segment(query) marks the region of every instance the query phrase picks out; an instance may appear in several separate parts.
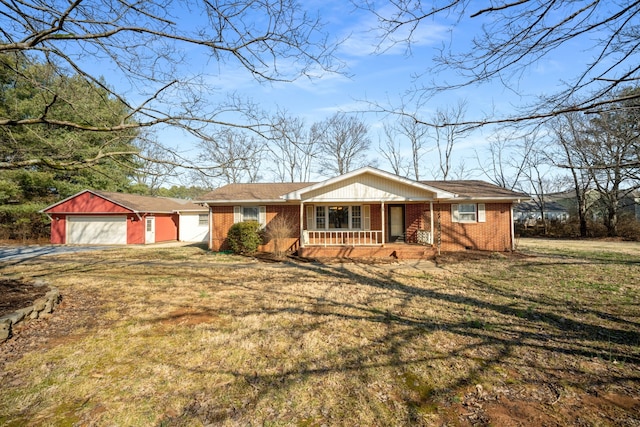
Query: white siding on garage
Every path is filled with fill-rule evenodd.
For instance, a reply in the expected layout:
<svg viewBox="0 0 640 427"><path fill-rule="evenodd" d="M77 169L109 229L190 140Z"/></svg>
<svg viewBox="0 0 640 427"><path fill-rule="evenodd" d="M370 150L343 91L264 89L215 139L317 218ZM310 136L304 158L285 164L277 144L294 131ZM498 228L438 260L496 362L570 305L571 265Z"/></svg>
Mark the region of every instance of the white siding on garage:
<svg viewBox="0 0 640 427"><path fill-rule="evenodd" d="M208 233L209 229L208 224L208 213L199 213L189 214L181 213L179 221L179 241L188 242L208 242ZM203 215L203 221L200 221L200 215ZM204 220L205 216L207 219L206 224Z"/></svg>
<svg viewBox="0 0 640 427"><path fill-rule="evenodd" d="M67 236L66 243L71 244L127 244L127 216L67 216Z"/></svg>

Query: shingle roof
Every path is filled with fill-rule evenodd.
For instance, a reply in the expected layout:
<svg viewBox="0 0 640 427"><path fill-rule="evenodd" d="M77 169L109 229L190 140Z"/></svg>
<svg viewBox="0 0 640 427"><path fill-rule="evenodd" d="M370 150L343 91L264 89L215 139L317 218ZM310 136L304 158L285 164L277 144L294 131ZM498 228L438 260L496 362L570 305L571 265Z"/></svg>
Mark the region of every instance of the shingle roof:
<svg viewBox="0 0 640 427"><path fill-rule="evenodd" d="M528 195L510 190L493 184L478 180L454 180L450 181L419 181L422 183L448 192L456 194L463 198L518 198L529 199Z"/></svg>
<svg viewBox="0 0 640 427"><path fill-rule="evenodd" d="M147 196L131 194L100 191L91 191L104 198L137 212L165 212L182 211L203 210L204 208L188 200L172 198Z"/></svg>
<svg viewBox="0 0 640 427"><path fill-rule="evenodd" d="M263 183L229 184L219 188L203 196L201 200L205 202L215 202L238 201L250 202L279 201L281 196L316 184L312 182L300 182L296 183ZM478 180L460 180L456 181L420 181L420 183L448 192L458 194L462 198L476 198L491 199L510 198L515 199L519 198L528 199L528 195L512 191L493 184Z"/></svg>
<svg viewBox="0 0 640 427"><path fill-rule="evenodd" d="M236 184L228 184L204 195L201 200L206 202L225 201L274 201L279 200L282 195L316 184L312 182L299 182L297 183L258 183Z"/></svg>

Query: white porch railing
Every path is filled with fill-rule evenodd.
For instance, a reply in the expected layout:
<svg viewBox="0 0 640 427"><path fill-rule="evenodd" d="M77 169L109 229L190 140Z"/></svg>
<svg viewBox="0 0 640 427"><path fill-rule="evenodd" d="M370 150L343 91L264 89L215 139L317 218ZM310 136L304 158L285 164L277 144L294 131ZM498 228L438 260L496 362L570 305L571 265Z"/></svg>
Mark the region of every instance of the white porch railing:
<svg viewBox="0 0 640 427"><path fill-rule="evenodd" d="M360 231L356 230L345 231L323 230L303 230L303 244L311 246L354 246L381 245L383 242L381 230L364 230Z"/></svg>

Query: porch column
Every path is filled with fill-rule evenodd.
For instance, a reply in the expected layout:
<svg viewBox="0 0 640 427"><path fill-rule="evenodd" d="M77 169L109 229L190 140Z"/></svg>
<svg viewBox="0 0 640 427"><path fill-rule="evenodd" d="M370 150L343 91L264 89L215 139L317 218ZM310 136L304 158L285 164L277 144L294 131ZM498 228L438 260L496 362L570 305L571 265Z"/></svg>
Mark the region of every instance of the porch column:
<svg viewBox="0 0 640 427"><path fill-rule="evenodd" d="M385 231L385 227L384 202L381 202L381 219L382 225L381 223L382 233L382 244L384 247L385 241L385 236L386 232Z"/></svg>
<svg viewBox="0 0 640 427"><path fill-rule="evenodd" d="M513 203L512 201L510 208L510 222L511 246L511 250L514 251L516 250L515 239L515 235L514 214Z"/></svg>
<svg viewBox="0 0 640 427"><path fill-rule="evenodd" d="M429 244L433 245L434 237L434 227L433 208L433 201L430 201L430 240Z"/></svg>
<svg viewBox="0 0 640 427"><path fill-rule="evenodd" d="M300 247L304 247L304 240L303 236L304 228L304 203L301 199L300 206L299 223L300 235L299 233Z"/></svg>

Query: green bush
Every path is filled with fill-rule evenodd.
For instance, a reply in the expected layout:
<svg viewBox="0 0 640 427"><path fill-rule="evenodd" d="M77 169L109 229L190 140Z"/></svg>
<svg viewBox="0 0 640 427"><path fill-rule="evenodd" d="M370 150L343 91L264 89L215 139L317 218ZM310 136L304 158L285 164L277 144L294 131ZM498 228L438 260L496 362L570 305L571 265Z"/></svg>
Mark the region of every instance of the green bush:
<svg viewBox="0 0 640 427"><path fill-rule="evenodd" d="M258 222L254 221L236 223L230 227L228 234L228 243L231 250L236 254L240 254L247 255L255 253L262 241L260 234L260 226Z"/></svg>

